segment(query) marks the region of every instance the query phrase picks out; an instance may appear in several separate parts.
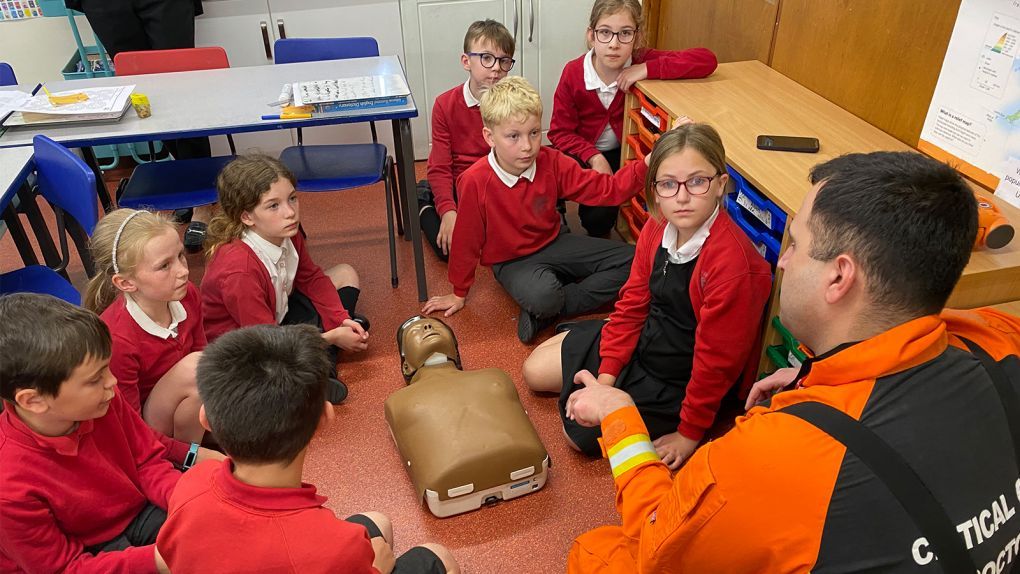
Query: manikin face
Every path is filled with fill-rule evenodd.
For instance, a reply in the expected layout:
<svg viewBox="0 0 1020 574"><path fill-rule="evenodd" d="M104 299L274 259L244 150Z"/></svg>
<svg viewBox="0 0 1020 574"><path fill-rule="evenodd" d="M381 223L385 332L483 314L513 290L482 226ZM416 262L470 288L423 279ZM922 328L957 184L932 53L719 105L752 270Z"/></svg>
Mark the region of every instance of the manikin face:
<svg viewBox="0 0 1020 574"><path fill-rule="evenodd" d="M403 330L399 348L403 354L403 367L405 374L409 375L422 366L428 357L435 353L441 353L453 360L458 360L458 355L456 341L452 331L442 322L436 319L426 317L416 320Z"/></svg>

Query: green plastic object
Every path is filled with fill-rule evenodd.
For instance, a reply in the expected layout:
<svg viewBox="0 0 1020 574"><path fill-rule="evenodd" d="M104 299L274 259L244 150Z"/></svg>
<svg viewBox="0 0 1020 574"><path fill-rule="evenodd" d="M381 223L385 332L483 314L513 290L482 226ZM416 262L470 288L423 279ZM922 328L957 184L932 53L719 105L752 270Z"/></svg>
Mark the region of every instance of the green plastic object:
<svg viewBox="0 0 1020 574"><path fill-rule="evenodd" d="M774 345L776 346L771 346L766 349L766 355L777 368L784 368L791 367L787 359L787 353L783 345Z"/></svg>
<svg viewBox="0 0 1020 574"><path fill-rule="evenodd" d="M807 357L805 353L799 349L799 343L785 327L781 322L778 316L772 318L772 325L780 335L783 341L782 345L786 350L789 356L799 362L803 362ZM788 358L787 363L792 363Z"/></svg>

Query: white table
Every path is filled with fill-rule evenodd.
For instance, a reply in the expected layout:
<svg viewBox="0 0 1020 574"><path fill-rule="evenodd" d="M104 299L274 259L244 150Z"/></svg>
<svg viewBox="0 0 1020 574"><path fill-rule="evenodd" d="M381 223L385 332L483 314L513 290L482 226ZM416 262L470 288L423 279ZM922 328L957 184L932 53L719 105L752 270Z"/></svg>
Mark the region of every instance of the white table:
<svg viewBox="0 0 1020 574"><path fill-rule="evenodd" d="M55 264L58 259L55 247L39 211L32 198L19 194L30 173L34 170L33 150L30 146L16 148L0 149L0 211L3 221L0 225L0 238L9 228L13 240L25 265L34 265L39 263L34 251L18 216L17 208L21 205L24 213L28 216L47 264Z"/></svg>
<svg viewBox="0 0 1020 574"><path fill-rule="evenodd" d="M427 294L414 176L412 137L409 120L419 114L411 97L406 105L353 111L308 119L263 121L261 115L277 113L279 109L267 105L278 100L283 84L299 81L393 74L405 76L397 56L379 57L259 66L66 81L47 84L49 91L136 84L135 91L146 94L151 102L153 116L142 120L131 110L118 122L43 127L33 126L13 127L0 134L0 148L31 145L32 136L41 133L69 147L82 147L87 161L97 170L98 184L102 179L88 146L283 129L375 121L391 121L399 185L404 197L402 204L407 239L413 244L419 299L425 301ZM102 199L106 189L96 189ZM20 86L24 91L31 91L32 87Z"/></svg>

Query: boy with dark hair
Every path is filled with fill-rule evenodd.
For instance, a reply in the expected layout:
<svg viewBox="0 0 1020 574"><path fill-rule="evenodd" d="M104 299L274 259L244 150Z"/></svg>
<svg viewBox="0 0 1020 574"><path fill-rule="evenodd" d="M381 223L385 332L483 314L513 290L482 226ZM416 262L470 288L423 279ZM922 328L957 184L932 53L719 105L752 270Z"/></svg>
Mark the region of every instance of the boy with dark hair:
<svg viewBox="0 0 1020 574"><path fill-rule="evenodd" d="M110 373L111 338L99 316L48 295L17 294L0 297L0 396L5 401L0 424L0 572L168 572L154 545L171 494L181 474L164 459L166 451L136 411L115 391L116 380Z"/></svg>
<svg viewBox="0 0 1020 574"><path fill-rule="evenodd" d="M490 148L482 134L483 125L478 105L483 93L508 74L514 65L515 39L505 26L494 20L489 19L473 22L466 31L460 63L469 76L466 81L437 96L431 114L432 144L427 167L427 179L418 183L420 218L423 234L441 260L447 260L457 217L455 182L463 172L475 162L489 153Z"/></svg>
<svg viewBox="0 0 1020 574"><path fill-rule="evenodd" d="M333 411L325 396L329 367L320 333L309 325L288 326L252 326L227 333L207 347L198 365L198 389L204 404L199 417L230 458L222 463L199 464L185 476L171 498L169 516L156 544L174 572L197 572L209 568L212 555L218 572L282 571L359 573L388 572L455 573L459 571L451 554L443 547L430 544L414 548L395 560L391 548L392 528L388 519L379 513L360 514L341 521L323 505L327 498L317 494L315 487L300 481L308 445L315 433L333 421ZM236 540L247 541L239 547Z"/></svg>

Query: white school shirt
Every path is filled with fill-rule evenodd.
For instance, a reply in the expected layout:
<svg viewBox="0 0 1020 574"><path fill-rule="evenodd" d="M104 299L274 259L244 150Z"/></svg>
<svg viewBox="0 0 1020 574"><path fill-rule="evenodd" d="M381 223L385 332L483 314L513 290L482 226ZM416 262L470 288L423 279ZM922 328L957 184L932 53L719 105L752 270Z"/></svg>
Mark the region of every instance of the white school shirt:
<svg viewBox="0 0 1020 574"><path fill-rule="evenodd" d="M586 54L583 60L583 75L586 89L595 91L604 107L608 109L613 101L619 88L616 81L608 85L601 79L594 67L594 48ZM620 148L620 142L613 130L610 121L594 145L600 152ZM628 68L631 64L632 60L628 59L624 66Z"/></svg>
<svg viewBox="0 0 1020 574"><path fill-rule="evenodd" d="M677 228L672 223L667 223L662 240L662 247L667 250L667 257L670 263L677 264L687 263L698 256L710 234L710 229L719 215L718 205L713 213L684 244L678 247L676 245L678 234Z"/></svg>
<svg viewBox="0 0 1020 574"><path fill-rule="evenodd" d="M499 165L493 149L487 156L488 162L502 182L508 187L512 187L522 178L526 179L530 182L534 181L537 161L532 163L532 165L519 176L514 175L506 171Z"/></svg>
<svg viewBox="0 0 1020 574"><path fill-rule="evenodd" d="M171 315L171 321L168 327L164 327L154 322L140 307L133 299L129 293L124 293L125 303L126 310L139 327L147 333L165 340L172 337L175 338L178 336L178 324L187 319L187 313L182 303L178 301L172 301L167 304Z"/></svg>
<svg viewBox="0 0 1020 574"><path fill-rule="evenodd" d="M292 291L299 260L298 255L291 239L286 238L279 247L266 240L256 233L249 230L244 230L241 237L242 241L252 249L266 268L271 279L276 297L275 317L278 325L288 312L288 299Z"/></svg>
<svg viewBox="0 0 1020 574"><path fill-rule="evenodd" d="M474 97L470 89L469 84L470 80L464 82L463 89L463 94L466 106L469 108L477 106L480 104L479 100Z"/></svg>

